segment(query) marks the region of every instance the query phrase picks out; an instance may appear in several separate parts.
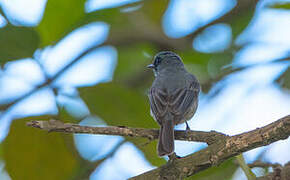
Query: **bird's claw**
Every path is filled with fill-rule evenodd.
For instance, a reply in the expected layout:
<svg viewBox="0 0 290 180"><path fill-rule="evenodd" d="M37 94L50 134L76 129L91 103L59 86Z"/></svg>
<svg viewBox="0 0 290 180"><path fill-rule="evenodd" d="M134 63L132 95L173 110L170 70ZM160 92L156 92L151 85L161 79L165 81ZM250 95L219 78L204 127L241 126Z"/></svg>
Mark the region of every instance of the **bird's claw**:
<svg viewBox="0 0 290 180"><path fill-rule="evenodd" d="M171 163L169 162L173 162L177 159L180 159L181 157L175 154L177 153L173 152L172 154L168 155L169 161L167 162Z"/></svg>
<svg viewBox="0 0 290 180"><path fill-rule="evenodd" d="M187 122L185 122L186 124L186 131L185 129L186 136L191 130Z"/></svg>

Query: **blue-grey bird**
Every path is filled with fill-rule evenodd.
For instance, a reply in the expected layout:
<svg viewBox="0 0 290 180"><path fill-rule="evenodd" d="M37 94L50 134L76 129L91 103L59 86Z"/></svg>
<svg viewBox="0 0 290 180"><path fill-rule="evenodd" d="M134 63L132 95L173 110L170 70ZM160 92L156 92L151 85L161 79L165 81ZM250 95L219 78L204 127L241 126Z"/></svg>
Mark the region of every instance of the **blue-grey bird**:
<svg viewBox="0 0 290 180"><path fill-rule="evenodd" d="M157 121L160 126L158 148L157 146L158 155L163 156L172 154L174 151L174 126L185 122L187 126L187 131L189 127L186 121L190 120L195 113L198 105L198 97L200 90L200 85L197 79L185 69L184 65L180 57L176 54L172 52L168 51L164 51L158 53L154 58L153 64L148 65L147 68L152 68L155 76L155 79L149 92L149 96L151 116Z"/></svg>

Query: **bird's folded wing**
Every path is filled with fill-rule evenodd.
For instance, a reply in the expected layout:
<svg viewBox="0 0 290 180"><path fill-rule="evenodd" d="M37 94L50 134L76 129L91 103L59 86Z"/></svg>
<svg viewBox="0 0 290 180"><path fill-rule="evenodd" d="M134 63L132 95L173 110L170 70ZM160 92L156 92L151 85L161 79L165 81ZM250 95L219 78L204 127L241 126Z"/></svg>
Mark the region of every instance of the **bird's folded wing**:
<svg viewBox="0 0 290 180"><path fill-rule="evenodd" d="M199 85L197 82L193 81L188 88L177 88L172 94L168 94L165 90L163 90L156 88L151 88L150 92L149 93L149 99L152 112L156 118L157 122L161 123L159 119L163 117L168 112L172 113L172 115L177 116L182 116L186 113L196 100L198 97L199 89Z"/></svg>
<svg viewBox="0 0 290 180"><path fill-rule="evenodd" d="M161 90L162 89L154 88L155 87L151 88L149 94L148 93L150 104L151 110L155 117L157 122L160 124L161 124L160 119L165 115L168 110L168 96L166 92Z"/></svg>
<svg viewBox="0 0 290 180"><path fill-rule="evenodd" d="M182 89L177 89L175 93L171 95L169 107L171 112L176 116L183 116L197 100L199 91L199 87L196 84L196 82L192 82L189 87Z"/></svg>

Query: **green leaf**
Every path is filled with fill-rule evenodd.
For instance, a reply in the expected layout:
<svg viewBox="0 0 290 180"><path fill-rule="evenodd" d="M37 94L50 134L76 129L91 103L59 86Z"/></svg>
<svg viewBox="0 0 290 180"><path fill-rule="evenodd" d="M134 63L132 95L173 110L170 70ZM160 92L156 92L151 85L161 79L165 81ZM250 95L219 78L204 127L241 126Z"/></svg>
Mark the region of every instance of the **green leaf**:
<svg viewBox="0 0 290 180"><path fill-rule="evenodd" d="M249 24L253 17L256 9L257 1L239 1L235 8L240 9L240 10L233 13L231 17L227 18L227 19L225 23L231 24L230 25L232 29L232 36L233 38L232 42L234 42L237 37L242 33ZM246 7L248 8L243 8ZM235 11L234 9L233 11Z"/></svg>
<svg viewBox="0 0 290 180"><path fill-rule="evenodd" d="M276 3L270 6L270 8L281 9L289 10L290 8L290 3L288 2L284 3Z"/></svg>
<svg viewBox="0 0 290 180"><path fill-rule="evenodd" d="M88 106L91 112L97 115L105 121L108 125L133 127L154 128L158 127L157 123L154 121L150 115L150 107L145 93L141 94L131 89L121 86L116 83L109 83L105 84L101 84L94 87L89 87L81 88L80 91L81 96ZM141 138L126 138L130 141L135 144L138 148L142 150L145 156L152 164L157 166L165 163L164 159L158 157L156 151L156 140L155 142L144 145L149 140Z"/></svg>
<svg viewBox="0 0 290 180"><path fill-rule="evenodd" d="M41 45L42 47L48 45L50 45L55 43L65 36L65 35L73 30L79 26L78 23L85 15L84 6L85 0L72 0L74 1L66 0L48 0L43 17L42 21L41 22L36 28L39 33L41 37Z"/></svg>
<svg viewBox="0 0 290 180"><path fill-rule="evenodd" d="M251 167L250 169L248 165L247 165L243 156L243 154L241 154L235 157L242 170L243 170L248 180L255 180L257 178L255 174L252 172Z"/></svg>
<svg viewBox="0 0 290 180"><path fill-rule="evenodd" d="M233 40L234 42L236 37L237 38L245 29L249 24L251 20L253 17L254 13L254 9L250 9L249 11L242 16L236 17L238 18L233 19L232 23L231 21L230 23L232 30L232 34Z"/></svg>
<svg viewBox="0 0 290 180"><path fill-rule="evenodd" d="M238 165L234 163L234 158L232 158L217 166L214 166L198 173L195 175L191 176L188 178L185 179L202 180L230 180L233 175L238 167Z"/></svg>
<svg viewBox="0 0 290 180"><path fill-rule="evenodd" d="M29 127L27 127L25 123L29 120L47 120L50 118L46 116L42 116L38 117L28 118L13 121L9 134L3 143L3 151L6 169L12 179L47 180L56 180L71 179L74 174L79 168L77 158L66 143L73 144L73 140L71 135L66 135L58 133L48 133L44 131Z"/></svg>
<svg viewBox="0 0 290 180"><path fill-rule="evenodd" d="M10 60L20 59L23 58L32 57L32 56L34 52L37 48L39 44L39 38L37 32L31 28L25 27L18 27L10 25L6 25L4 28L0 28L0 65Z"/></svg>

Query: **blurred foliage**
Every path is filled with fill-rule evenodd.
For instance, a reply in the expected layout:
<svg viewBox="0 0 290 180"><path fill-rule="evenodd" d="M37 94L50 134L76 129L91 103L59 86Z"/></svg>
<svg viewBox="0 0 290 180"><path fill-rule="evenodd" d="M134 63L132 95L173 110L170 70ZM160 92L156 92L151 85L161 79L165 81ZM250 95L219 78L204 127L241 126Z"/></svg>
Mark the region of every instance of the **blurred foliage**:
<svg viewBox="0 0 290 180"><path fill-rule="evenodd" d="M251 0L247 2L249 3L242 12L234 13L232 17L228 19L228 22L232 29L232 36L234 41L237 37L237 36L241 34L244 29L248 26L250 21L251 21L253 17L255 12L256 6L257 1L253 1ZM238 5L242 6L241 1Z"/></svg>
<svg viewBox="0 0 290 180"><path fill-rule="evenodd" d="M41 39L41 47L49 45L54 44L62 38L68 33L72 31L73 29L77 27L76 24L83 16L85 16L84 6L85 0L76 0L72 1L68 0L61 0L57 1L49 0L48 1L46 5L46 9L41 22L36 28L40 35Z"/></svg>
<svg viewBox="0 0 290 180"><path fill-rule="evenodd" d="M113 83L108 83L104 84L100 84L94 87L88 87L80 89L80 93L82 98L87 102L89 108L93 113L98 115L108 123L108 125L121 126L126 122L126 126L135 127L142 127L146 128L153 127L158 127L154 120L150 116L149 111L149 107L147 101L146 96L138 93L129 89Z"/></svg>
<svg viewBox="0 0 290 180"><path fill-rule="evenodd" d="M114 8L108 8L86 13L84 9L86 0L62 0L56 1L48 0L46 6L42 20L36 27L30 27L14 26L10 23L0 29L0 66L11 60L32 57L36 49L55 45L77 28L92 22L101 21L109 24L110 28L109 36L105 44L113 45L118 50L118 63L114 73L114 77L112 82L89 87L78 88L80 95L89 108L91 113L100 117L109 125L151 128L158 128L157 123L150 117L148 100L146 95L153 78L152 72L145 69L146 64L151 63L153 55L157 52L163 50L173 50L181 56L188 70L196 75L202 85L203 92L206 93L211 89L212 85L233 71L224 72L222 67L231 64L236 51L241 49L233 43L249 24L254 15L257 1L246 0L237 2L237 6L231 11L201 28L201 31L193 32L187 36L176 39L171 39L164 34L162 24L163 16L168 7L169 0L152 0L140 1ZM32 120L48 120L51 116L41 116L37 117L29 117L13 121L9 134L0 147L0 158L4 158L6 169L13 179L72 179L76 177L88 178L92 170L100 164L93 164L81 159L75 149L73 140L71 135L67 135L55 133L50 134L43 131L31 128L25 126L25 122ZM202 53L192 50L192 40L209 27L218 23L226 23L232 28L232 42L230 47L223 52L213 53ZM198 180L223 179L230 179L238 167L232 158L222 164L199 173L189 178ZM125 138L131 142L144 153L145 158L153 165L158 166L165 163L165 159L157 157L156 150L156 141L149 142L145 139L139 138ZM282 86L290 90L290 74L288 68L277 80ZM63 121L75 123L79 121L72 117L64 109L60 108L57 118ZM289 3L284 4L277 4L270 6L274 8L289 9ZM135 8L133 11L128 8Z"/></svg>
<svg viewBox="0 0 290 180"><path fill-rule="evenodd" d="M4 159L3 158L3 150L2 146L4 145L0 144L0 160Z"/></svg>
<svg viewBox="0 0 290 180"><path fill-rule="evenodd" d="M19 59L23 58L32 57L32 56L34 52L37 48L39 44L39 37L37 33L32 29L34 28L24 27L17 27L10 25L8 25L3 28L0 28L0 65L4 64L6 61L11 60Z"/></svg>
<svg viewBox="0 0 290 180"><path fill-rule="evenodd" d="M144 56L144 52L149 53L149 55L151 55L155 53L155 48L151 45L147 43L148 44L136 44L133 48L132 46L118 47L118 58L120 62L117 66L114 72L114 82L123 82L132 78L132 74L138 75L138 73L146 72L146 65L150 64L151 62L152 57L148 57ZM150 75L152 75L152 71L149 71Z"/></svg>
<svg viewBox="0 0 290 180"><path fill-rule="evenodd" d="M290 8L290 3L288 2L284 2L286 3L275 3L269 6L272 8L279 9L284 9L289 10Z"/></svg>
<svg viewBox="0 0 290 180"><path fill-rule="evenodd" d="M61 136L65 136L59 133L53 133L49 134L46 132L29 127L25 125L26 122L32 120L48 120L49 116L40 116L38 117L31 117L23 119L20 119L13 121L9 134L3 143L3 152L5 160L5 167L12 179L28 179L32 180L45 179L49 180L54 179L56 180L71 179L74 173L79 168L77 156L75 156L67 145L68 141L73 141L72 135L65 135L70 137L65 139Z"/></svg>

